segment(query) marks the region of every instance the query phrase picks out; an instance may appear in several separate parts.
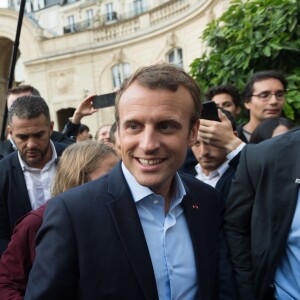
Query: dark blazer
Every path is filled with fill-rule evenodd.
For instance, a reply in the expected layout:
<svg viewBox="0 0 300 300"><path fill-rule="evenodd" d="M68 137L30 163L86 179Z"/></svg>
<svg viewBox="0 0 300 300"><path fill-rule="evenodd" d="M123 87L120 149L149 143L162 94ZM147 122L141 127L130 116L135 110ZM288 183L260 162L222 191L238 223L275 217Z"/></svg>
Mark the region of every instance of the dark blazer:
<svg viewBox="0 0 300 300"><path fill-rule="evenodd" d="M61 132L53 131L52 136L51 134L51 139L53 142L66 144L69 145L75 143L75 140L70 138ZM9 139L5 141L1 141L0 144L0 159L15 151Z"/></svg>
<svg viewBox="0 0 300 300"><path fill-rule="evenodd" d="M230 160L228 168L220 178L217 182L215 189L220 192L225 203L227 202L228 195L230 191L231 185L231 183L234 177L239 163L240 153L239 153L231 160Z"/></svg>
<svg viewBox="0 0 300 300"><path fill-rule="evenodd" d="M113 170L101 178L63 193L49 201L46 211L43 224L37 236L36 258L29 279L25 299L45 299L66 300L70 299L95 300L105 299L156 300L158 296L154 273L149 252L137 210L130 191L119 164ZM225 250L221 229L222 217L222 205L217 193L209 186L187 175L182 177L187 193L183 200L183 206L191 236L195 255L198 278L199 294L197 299L206 300L214 300L219 299L219 281L223 295L220 299L236 299L229 296L232 292L229 272L222 278L218 278L218 259L224 260Z"/></svg>
<svg viewBox="0 0 300 300"><path fill-rule="evenodd" d="M32 210L24 176L18 158L18 152L16 151L8 155L0 161L0 236L0 256L7 246L14 228L16 221L25 214ZM58 156L60 156L67 145L66 144L54 143Z"/></svg>
<svg viewBox="0 0 300 300"><path fill-rule="evenodd" d="M295 183L296 178L300 178L300 128L268 140L256 145L248 145L242 150L239 166L237 170L236 177L232 182L231 190L227 201L228 207L225 216L225 232L230 250L238 287L239 299L245 300L250 299L265 300L273 282L275 273L281 259L286 243L295 209L299 190L299 184Z"/></svg>

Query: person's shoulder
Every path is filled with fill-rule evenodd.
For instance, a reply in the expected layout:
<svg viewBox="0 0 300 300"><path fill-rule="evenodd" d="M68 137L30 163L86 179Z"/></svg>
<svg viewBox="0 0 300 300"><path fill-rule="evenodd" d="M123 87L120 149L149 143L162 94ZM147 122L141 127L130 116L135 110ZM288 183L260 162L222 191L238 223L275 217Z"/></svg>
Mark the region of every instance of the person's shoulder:
<svg viewBox="0 0 300 300"><path fill-rule="evenodd" d="M41 207L36 210L33 210L22 217L17 221L15 229L15 232L20 232L27 233L31 232L36 233L37 231L40 227L42 223L43 219L44 212L46 207L46 205L42 205Z"/></svg>
<svg viewBox="0 0 300 300"><path fill-rule="evenodd" d="M51 140L56 143L67 144L65 145L70 145L76 142L72 139L68 137L64 134L60 132L56 131L53 131L51 136Z"/></svg>
<svg viewBox="0 0 300 300"><path fill-rule="evenodd" d="M0 155L4 157L10 153L14 151L14 150L10 141L8 140L4 140L6 141L1 141L0 144Z"/></svg>
<svg viewBox="0 0 300 300"><path fill-rule="evenodd" d="M18 151L13 151L15 152L10 153L4 157L0 160L0 170L2 170L7 167L10 168L11 168L12 164L16 164L14 163L18 162Z"/></svg>
<svg viewBox="0 0 300 300"><path fill-rule="evenodd" d="M88 182L76 187L72 188L65 192L60 194L53 199L59 198L68 206L73 206L80 205L80 207L82 203L91 203L100 199L105 199L109 195L108 191L107 174L99 178ZM52 202L53 198L49 201Z"/></svg>
<svg viewBox="0 0 300 300"><path fill-rule="evenodd" d="M179 172L180 177L184 183L189 189L194 191L195 190L202 191L206 193L214 193L216 192L214 188L211 186L205 183L193 176L182 172Z"/></svg>

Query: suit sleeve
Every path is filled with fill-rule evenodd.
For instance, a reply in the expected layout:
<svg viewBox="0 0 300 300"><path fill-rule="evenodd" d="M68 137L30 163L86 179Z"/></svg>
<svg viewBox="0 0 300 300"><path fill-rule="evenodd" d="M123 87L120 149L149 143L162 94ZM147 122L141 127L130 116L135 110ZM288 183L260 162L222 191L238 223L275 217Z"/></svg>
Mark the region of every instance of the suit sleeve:
<svg viewBox="0 0 300 300"><path fill-rule="evenodd" d="M45 213L43 225L37 235L36 242L36 258L29 276L29 279L24 299L29 300L40 300L53 299L60 300L76 299L77 290L78 274L76 246L72 225L68 211L63 200L59 196L49 201Z"/></svg>
<svg viewBox="0 0 300 300"><path fill-rule="evenodd" d="M42 218L34 214L29 214L18 223L15 229L8 247L1 257L0 264L0 299L21 300L23 299L28 279L29 272L32 266L35 255L35 236L42 222Z"/></svg>
<svg viewBox="0 0 300 300"><path fill-rule="evenodd" d="M235 278L237 284L238 296L240 300L247 300L254 299L254 284L251 251L251 218L253 205L255 194L255 190L251 180L247 158L249 146L246 146L241 153L240 162L235 179L233 179L230 192L228 197L225 215L224 229L228 245Z"/></svg>
<svg viewBox="0 0 300 300"><path fill-rule="evenodd" d="M224 206L224 201L220 199L219 203L220 211L219 216L220 214L219 225L219 236L218 240L219 244L218 267L219 271L219 300L237 300L237 292L233 274L233 271L229 256L228 247L225 238L223 228Z"/></svg>
<svg viewBox="0 0 300 300"><path fill-rule="evenodd" d="M8 185L6 180L7 178L7 174L2 170L1 169L2 168L4 169L2 165L0 166L0 179L1 177L0 184L0 257L2 254L6 249L10 239L10 228L8 214L8 206L7 199L8 191L7 189Z"/></svg>

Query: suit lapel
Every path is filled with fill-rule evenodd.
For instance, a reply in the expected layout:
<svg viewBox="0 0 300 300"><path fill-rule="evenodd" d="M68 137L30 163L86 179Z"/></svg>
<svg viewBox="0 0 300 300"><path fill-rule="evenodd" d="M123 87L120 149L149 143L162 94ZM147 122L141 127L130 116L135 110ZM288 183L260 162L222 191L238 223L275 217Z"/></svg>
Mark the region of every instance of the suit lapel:
<svg viewBox="0 0 300 300"><path fill-rule="evenodd" d="M135 204L128 186L126 182L119 163L119 165L109 173L108 192L114 196L114 200L107 204L122 243L137 279L146 299L153 300L158 299L157 289L152 264L146 241L140 221Z"/></svg>
<svg viewBox="0 0 300 300"><path fill-rule="evenodd" d="M211 246L211 241L209 237L211 230L207 228L210 223L208 220L211 216L207 213L207 209L201 204L207 201L201 201L192 195L188 192L188 188L186 187L187 194L183 200L183 206L185 213L193 245L194 252L197 271L198 277L199 295L199 299L205 299L210 294L207 290L207 286L208 278L210 278L211 271L210 260L213 250Z"/></svg>
<svg viewBox="0 0 300 300"><path fill-rule="evenodd" d="M14 204L16 208L18 208L21 213L22 211L22 215L32 210L31 204L25 180L25 178L18 159L18 153L16 150L12 158L13 175L14 183L16 183L16 190L20 197L17 197L17 203Z"/></svg>

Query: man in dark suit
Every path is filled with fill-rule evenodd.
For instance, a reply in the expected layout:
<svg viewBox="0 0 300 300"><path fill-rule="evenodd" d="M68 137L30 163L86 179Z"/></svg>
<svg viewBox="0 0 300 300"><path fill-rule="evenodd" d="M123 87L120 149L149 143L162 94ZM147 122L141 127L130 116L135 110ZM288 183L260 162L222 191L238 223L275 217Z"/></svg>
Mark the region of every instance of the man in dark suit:
<svg viewBox="0 0 300 300"><path fill-rule="evenodd" d="M79 103L73 115L69 120L65 126L63 132L60 132L53 130L50 138L54 142L61 143L69 145L75 143L78 132L81 125L81 120L83 117L91 115L98 111L98 109L93 108L91 99L92 100L95 95L90 95ZM41 96L39 91L35 87L28 85L19 85L9 91L7 99L7 105L9 109L13 102L18 98L22 96ZM16 148L12 140L9 136L8 139L0 142L0 159L13 152Z"/></svg>
<svg viewBox="0 0 300 300"><path fill-rule="evenodd" d="M243 300L254 299L260 300L277 299L299 299L300 291L300 278L299 274L300 266L300 221L300 195L299 191L300 163L299 157L300 149L300 130L298 129L283 134L256 145L249 145L245 147L241 154L239 166L228 198L228 206L225 216L225 231L232 258L239 295L239 299Z"/></svg>
<svg viewBox="0 0 300 300"><path fill-rule="evenodd" d="M216 188L222 195L223 200L226 201L231 185L232 178L234 177L239 161L239 154L229 158L227 156L227 151L223 148L217 147L202 140L200 131L198 131L198 136L195 144L192 148L193 153L198 163L194 168L194 173L190 173L198 179ZM223 117L228 119L231 123L231 127L227 130L233 131L236 135L236 125L233 116L227 111L222 108L218 108L224 113Z"/></svg>
<svg viewBox="0 0 300 300"><path fill-rule="evenodd" d="M10 108L8 112L8 129L17 150L10 154L0 161L0 255L5 250L9 241L16 221L32 209L38 207L51 197L50 189L52 177L55 171L57 159L65 148L65 144L54 144L50 141L50 137L53 130L53 122L50 121L49 109L46 103L41 97L33 96L24 96L17 99Z"/></svg>
<svg viewBox="0 0 300 300"><path fill-rule="evenodd" d="M199 114L201 110L200 91L195 81L181 69L168 64L160 64L139 69L123 84L117 94L115 112L122 155L122 162L104 177L62 194L50 201L46 210L43 226L37 235L36 259L30 274L25 299L84 299L89 300L98 299L200 299L204 300L235 299L229 266L226 274L219 272L218 265L226 260L226 250L221 228L222 218L222 203L217 193L209 186L189 176L180 176L177 172L185 157L187 147L193 145L196 139L199 123Z"/></svg>
<svg viewBox="0 0 300 300"><path fill-rule="evenodd" d="M38 90L32 86L28 85L19 85L9 91L7 98L7 106L9 110L14 101L18 98L22 96L41 96ZM15 146L13 141L10 137L6 140L0 142L0 159L11 153L16 150L16 146ZM62 143L69 145L76 141L72 139L66 135L60 132L52 130L51 139L53 142ZM80 123L80 119L77 124L70 122L67 124L72 130L72 134L78 130Z"/></svg>

